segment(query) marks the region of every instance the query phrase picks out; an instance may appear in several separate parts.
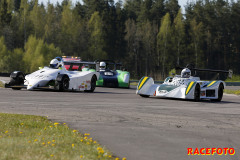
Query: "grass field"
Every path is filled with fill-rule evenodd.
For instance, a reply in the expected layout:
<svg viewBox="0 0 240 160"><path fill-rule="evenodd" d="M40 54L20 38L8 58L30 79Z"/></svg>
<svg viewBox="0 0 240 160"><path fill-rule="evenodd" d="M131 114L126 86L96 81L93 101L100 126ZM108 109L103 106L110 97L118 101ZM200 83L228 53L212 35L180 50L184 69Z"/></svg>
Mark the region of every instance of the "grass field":
<svg viewBox="0 0 240 160"><path fill-rule="evenodd" d="M4 87L4 85L0 80L0 87Z"/></svg>
<svg viewBox="0 0 240 160"><path fill-rule="evenodd" d="M233 94L240 95L240 90L232 90L224 89L224 92L228 94Z"/></svg>
<svg viewBox="0 0 240 160"><path fill-rule="evenodd" d="M228 82L240 82L240 75L233 75L232 78L229 78L225 81Z"/></svg>
<svg viewBox="0 0 240 160"><path fill-rule="evenodd" d="M38 116L23 115L9 114L0 113L0 155L1 155L0 159L11 160L45 160L49 159L60 160L76 160L80 159L89 160L119 160L119 158L113 157L111 153L101 146L97 142L92 139L89 133L81 134L76 130L71 130L66 124L62 124L50 122L47 118Z"/></svg>
<svg viewBox="0 0 240 160"><path fill-rule="evenodd" d="M130 85L137 86L138 84L138 82L131 82Z"/></svg>

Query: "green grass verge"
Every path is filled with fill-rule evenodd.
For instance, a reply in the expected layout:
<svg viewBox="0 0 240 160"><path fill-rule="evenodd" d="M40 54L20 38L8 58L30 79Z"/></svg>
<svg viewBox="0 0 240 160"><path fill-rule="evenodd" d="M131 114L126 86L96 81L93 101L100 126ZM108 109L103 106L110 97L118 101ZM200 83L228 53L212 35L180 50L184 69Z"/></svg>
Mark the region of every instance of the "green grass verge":
<svg viewBox="0 0 240 160"><path fill-rule="evenodd" d="M0 87L4 87L4 85L0 80Z"/></svg>
<svg viewBox="0 0 240 160"><path fill-rule="evenodd" d="M240 82L240 75L233 75L232 78L229 78L225 81L228 82Z"/></svg>
<svg viewBox="0 0 240 160"><path fill-rule="evenodd" d="M224 92L228 94L233 94L240 95L240 90L234 90L224 89Z"/></svg>
<svg viewBox="0 0 240 160"><path fill-rule="evenodd" d="M131 82L130 85L137 86L138 84L138 82Z"/></svg>
<svg viewBox="0 0 240 160"><path fill-rule="evenodd" d="M8 114L0 113L0 151L1 159L27 160L45 160L49 159L60 160L64 160L68 159L75 160L81 159L88 160L108 160L119 159L113 157L112 154L103 147L102 147L87 134L81 134L76 130L72 130L65 124L54 123L50 121L45 117L25 115Z"/></svg>

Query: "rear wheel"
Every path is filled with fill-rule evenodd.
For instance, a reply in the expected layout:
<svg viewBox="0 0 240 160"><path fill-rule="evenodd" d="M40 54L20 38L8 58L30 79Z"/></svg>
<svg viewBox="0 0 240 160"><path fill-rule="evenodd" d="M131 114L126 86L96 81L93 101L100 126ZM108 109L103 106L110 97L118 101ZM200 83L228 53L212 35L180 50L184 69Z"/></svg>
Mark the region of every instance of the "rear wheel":
<svg viewBox="0 0 240 160"><path fill-rule="evenodd" d="M222 83L219 85L218 92L218 98L216 99L211 99L211 101L220 102L222 100L224 87Z"/></svg>
<svg viewBox="0 0 240 160"><path fill-rule="evenodd" d="M131 88L130 87L130 82L129 80L127 89Z"/></svg>
<svg viewBox="0 0 240 160"><path fill-rule="evenodd" d="M196 102L200 101L200 85L198 84L196 84L194 94L194 99Z"/></svg>
<svg viewBox="0 0 240 160"><path fill-rule="evenodd" d="M69 88L69 80L68 75L67 77L66 75L62 77L61 81L56 82L58 83L58 90L61 91L67 91Z"/></svg>
<svg viewBox="0 0 240 160"><path fill-rule="evenodd" d="M85 90L85 92L94 92L94 91L96 87L96 83L97 79L96 75L93 75L91 79L91 89L89 90Z"/></svg>

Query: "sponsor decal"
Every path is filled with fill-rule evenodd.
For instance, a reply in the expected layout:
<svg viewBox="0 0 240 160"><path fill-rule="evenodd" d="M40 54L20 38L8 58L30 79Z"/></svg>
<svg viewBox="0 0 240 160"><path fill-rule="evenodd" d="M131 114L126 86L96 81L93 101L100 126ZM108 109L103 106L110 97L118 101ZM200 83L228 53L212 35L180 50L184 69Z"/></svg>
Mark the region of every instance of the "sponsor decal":
<svg viewBox="0 0 240 160"><path fill-rule="evenodd" d="M91 81L89 80L87 81L85 82L87 83L91 83Z"/></svg>
<svg viewBox="0 0 240 160"><path fill-rule="evenodd" d="M235 149L233 148L187 148L187 154L190 155L235 155Z"/></svg>
<svg viewBox="0 0 240 160"><path fill-rule="evenodd" d="M163 93L167 93L169 91L165 90L161 90L158 92Z"/></svg>

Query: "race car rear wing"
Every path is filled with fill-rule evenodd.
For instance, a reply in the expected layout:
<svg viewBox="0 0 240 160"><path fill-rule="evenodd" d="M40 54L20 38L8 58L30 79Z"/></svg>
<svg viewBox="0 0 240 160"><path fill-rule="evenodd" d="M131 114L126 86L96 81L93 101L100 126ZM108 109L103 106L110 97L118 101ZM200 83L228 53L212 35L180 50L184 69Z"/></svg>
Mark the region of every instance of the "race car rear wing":
<svg viewBox="0 0 240 160"><path fill-rule="evenodd" d="M182 69L187 68L191 70L192 71L209 72L220 73L224 73L228 74L228 77L231 78L232 78L233 72L232 70L227 70L229 71L224 70L220 70L206 69L202 69L196 68L192 65L188 65L185 67L181 67L177 66L176 69Z"/></svg>

